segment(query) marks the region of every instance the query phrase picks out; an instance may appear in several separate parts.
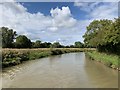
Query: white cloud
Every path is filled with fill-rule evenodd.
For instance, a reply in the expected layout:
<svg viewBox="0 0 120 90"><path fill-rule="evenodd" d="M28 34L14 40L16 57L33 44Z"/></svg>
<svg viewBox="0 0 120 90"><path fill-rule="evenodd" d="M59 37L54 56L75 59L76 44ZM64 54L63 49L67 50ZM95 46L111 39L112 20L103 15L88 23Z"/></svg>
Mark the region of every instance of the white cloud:
<svg viewBox="0 0 120 90"><path fill-rule="evenodd" d="M107 4L105 4L94 9L90 14L91 17L95 19L112 19L112 20L117 17L118 17L118 3L110 3L106 5Z"/></svg>
<svg viewBox="0 0 120 90"><path fill-rule="evenodd" d="M80 10L84 11L88 13L88 17L87 15L88 18L97 19L113 19L117 17L118 15L118 3L116 2L105 2L101 4L101 2L82 2L84 3L80 2L76 2L75 1L74 6L76 6L80 8Z"/></svg>
<svg viewBox="0 0 120 90"><path fill-rule="evenodd" d="M59 41L63 44L67 44L66 45L75 43L73 42L76 41L83 41L82 35L85 33L86 26L94 19L108 18L112 18L116 17L117 7L118 6L114 3L112 3L108 5L107 4L99 6L98 8L98 4L100 3L90 3L92 4L86 3L76 3L75 6L82 8L80 9L88 13L87 19L85 20L79 20L74 19L72 15L69 7L62 7L60 10L59 8L51 9L50 12L51 15L47 16L40 12L32 14L28 12L27 13L27 8L23 7L24 6L20 4L13 1L14 2L11 2L0 4L0 20L2 20L2 22L0 22L0 26L6 26L10 28L13 28L18 34L22 34L27 35L30 39L34 40L38 40L39 39L43 41L48 41L52 42L55 41Z"/></svg>
<svg viewBox="0 0 120 90"><path fill-rule="evenodd" d="M57 30L59 28L64 27L65 28L69 28L75 26L75 24L78 22L73 18L72 17L69 7L62 7L62 9L59 9L58 7L54 9L51 9L50 13L51 13L53 23L53 27L50 29ZM67 23L66 24L66 22L67 22Z"/></svg>
<svg viewBox="0 0 120 90"><path fill-rule="evenodd" d="M86 12L90 12L95 9L95 7L100 3L98 2L88 2L90 3L86 2L75 2L74 5L75 6L79 7L80 9Z"/></svg>
<svg viewBox="0 0 120 90"><path fill-rule="evenodd" d="M119 2L119 0L83 0L85 1L81 0L75 0L75 2Z"/></svg>
<svg viewBox="0 0 120 90"><path fill-rule="evenodd" d="M73 18L70 10L69 7L62 7L62 9L57 8L53 9L50 10L50 14L52 15L46 16L40 12L32 14L28 12L27 13L27 8L23 7L24 6L18 3L13 1L14 2L8 2L1 4L0 3L0 7L3 7L0 10L1 10L0 15L0 19L3 21L0 23L0 27L5 26L14 29L18 34L22 34L28 36L31 40L40 39L44 41L52 41L50 42L57 40L55 39L60 38L67 39L64 36L57 32L61 31L66 32L71 32L71 28L74 28L76 26L77 20ZM66 44L70 44L68 43L66 42ZM66 36L68 35L67 33Z"/></svg>

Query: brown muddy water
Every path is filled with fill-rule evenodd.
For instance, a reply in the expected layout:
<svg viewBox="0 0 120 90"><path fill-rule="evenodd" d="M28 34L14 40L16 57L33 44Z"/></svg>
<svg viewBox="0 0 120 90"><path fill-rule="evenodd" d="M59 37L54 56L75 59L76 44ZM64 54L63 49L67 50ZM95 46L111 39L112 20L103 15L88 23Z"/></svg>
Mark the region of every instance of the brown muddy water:
<svg viewBox="0 0 120 90"><path fill-rule="evenodd" d="M36 60L28 61L20 65L9 68L4 69L2 75L2 87L5 88L118 88L118 71L107 67L104 65L98 62L87 59L84 52L80 52L78 53L73 53L65 54L54 56L49 57Z"/></svg>

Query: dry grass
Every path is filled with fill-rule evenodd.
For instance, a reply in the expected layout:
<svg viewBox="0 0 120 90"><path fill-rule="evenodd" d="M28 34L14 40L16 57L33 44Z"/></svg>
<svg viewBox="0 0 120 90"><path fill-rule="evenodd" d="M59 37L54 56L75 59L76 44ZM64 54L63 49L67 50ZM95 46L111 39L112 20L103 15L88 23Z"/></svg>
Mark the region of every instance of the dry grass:
<svg viewBox="0 0 120 90"><path fill-rule="evenodd" d="M96 49L86 48L43 48L29 49L10 49L4 48L6 49L2 49L2 63L3 67L6 67L16 65L22 63L24 61L38 59L40 58L49 56L54 55L64 54L65 53L76 52L89 51L94 50Z"/></svg>

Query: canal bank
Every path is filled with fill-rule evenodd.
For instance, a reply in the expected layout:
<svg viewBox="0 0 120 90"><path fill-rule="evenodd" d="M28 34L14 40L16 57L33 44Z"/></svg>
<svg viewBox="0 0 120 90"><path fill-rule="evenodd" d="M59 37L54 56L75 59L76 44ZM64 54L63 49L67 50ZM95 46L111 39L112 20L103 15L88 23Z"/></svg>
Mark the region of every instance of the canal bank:
<svg viewBox="0 0 120 90"><path fill-rule="evenodd" d="M109 67L120 71L119 64L120 66L120 57L117 55L110 54L102 53L101 53L97 51L92 51L90 52L86 52L86 55L92 59L90 60L94 60L99 62Z"/></svg>
<svg viewBox="0 0 120 90"><path fill-rule="evenodd" d="M63 53L77 52L81 52L94 50L96 49L86 48L38 48L36 49L3 49L2 52L2 64L3 68L17 65L23 62L24 61L34 60L37 59L50 56L54 55L65 54Z"/></svg>

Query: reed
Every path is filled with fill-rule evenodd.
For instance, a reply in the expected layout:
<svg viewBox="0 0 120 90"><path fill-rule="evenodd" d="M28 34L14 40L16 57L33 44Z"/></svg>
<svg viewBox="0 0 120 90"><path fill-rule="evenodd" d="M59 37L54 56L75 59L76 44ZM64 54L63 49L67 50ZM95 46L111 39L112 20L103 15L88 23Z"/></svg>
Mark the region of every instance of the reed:
<svg viewBox="0 0 120 90"><path fill-rule="evenodd" d="M17 65L23 62L23 61L32 60L33 60L49 56L53 55L57 55L67 53L74 52L78 52L87 51L94 50L96 49L86 48L38 48L36 49L3 49L2 52L2 64L3 68L6 67Z"/></svg>

